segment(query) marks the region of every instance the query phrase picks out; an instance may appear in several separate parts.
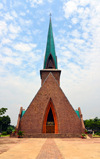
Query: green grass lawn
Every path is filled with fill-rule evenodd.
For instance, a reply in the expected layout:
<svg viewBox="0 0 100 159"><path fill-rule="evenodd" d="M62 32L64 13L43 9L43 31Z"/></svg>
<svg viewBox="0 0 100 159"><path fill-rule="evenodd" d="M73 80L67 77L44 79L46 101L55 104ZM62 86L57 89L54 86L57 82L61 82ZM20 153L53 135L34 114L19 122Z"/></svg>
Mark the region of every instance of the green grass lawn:
<svg viewBox="0 0 100 159"><path fill-rule="evenodd" d="M94 134L93 137L96 138L100 138L100 135L98 135Z"/></svg>
<svg viewBox="0 0 100 159"><path fill-rule="evenodd" d="M11 135L7 134L9 135L0 135L0 137L9 137Z"/></svg>

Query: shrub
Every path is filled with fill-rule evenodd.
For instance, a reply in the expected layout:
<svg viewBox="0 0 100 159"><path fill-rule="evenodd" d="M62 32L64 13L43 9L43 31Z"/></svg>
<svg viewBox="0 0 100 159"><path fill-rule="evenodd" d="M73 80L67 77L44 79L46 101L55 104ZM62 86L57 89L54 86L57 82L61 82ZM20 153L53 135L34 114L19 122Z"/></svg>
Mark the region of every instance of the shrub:
<svg viewBox="0 0 100 159"><path fill-rule="evenodd" d="M100 132L96 132L95 134L100 136Z"/></svg>
<svg viewBox="0 0 100 159"><path fill-rule="evenodd" d="M85 135L83 132L81 136L85 138L86 137L86 133Z"/></svg>
<svg viewBox="0 0 100 159"><path fill-rule="evenodd" d="M83 132L82 134L83 138L85 135Z"/></svg>
<svg viewBox="0 0 100 159"><path fill-rule="evenodd" d="M3 134L1 135L7 135L7 132L5 131L1 133Z"/></svg>
<svg viewBox="0 0 100 159"><path fill-rule="evenodd" d="M22 137L24 134L24 132L20 130L18 132L18 137Z"/></svg>
<svg viewBox="0 0 100 159"><path fill-rule="evenodd" d="M14 130L12 126L9 126L7 129L7 134L11 134L13 130Z"/></svg>

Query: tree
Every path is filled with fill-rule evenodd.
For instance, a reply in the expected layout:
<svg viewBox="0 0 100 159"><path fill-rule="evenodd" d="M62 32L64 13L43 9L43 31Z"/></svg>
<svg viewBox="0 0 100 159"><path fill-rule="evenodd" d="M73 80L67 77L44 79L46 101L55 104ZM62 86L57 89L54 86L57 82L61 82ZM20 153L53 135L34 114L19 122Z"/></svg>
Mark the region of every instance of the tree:
<svg viewBox="0 0 100 159"><path fill-rule="evenodd" d="M0 131L6 131L8 126L9 126L11 121L9 116L8 115L6 116L2 116L4 113L5 115L5 113L7 109L8 108L1 108L0 111Z"/></svg>
<svg viewBox="0 0 100 159"><path fill-rule="evenodd" d="M100 132L100 120L97 116L96 118L92 119L85 120L84 122L86 129L91 129L96 132Z"/></svg>
<svg viewBox="0 0 100 159"><path fill-rule="evenodd" d="M2 119L2 131L6 131L8 126L9 126L11 121L9 116L7 115L8 116L3 116Z"/></svg>
<svg viewBox="0 0 100 159"><path fill-rule="evenodd" d="M8 108L0 108L0 116L4 114L5 114L5 113L7 109Z"/></svg>

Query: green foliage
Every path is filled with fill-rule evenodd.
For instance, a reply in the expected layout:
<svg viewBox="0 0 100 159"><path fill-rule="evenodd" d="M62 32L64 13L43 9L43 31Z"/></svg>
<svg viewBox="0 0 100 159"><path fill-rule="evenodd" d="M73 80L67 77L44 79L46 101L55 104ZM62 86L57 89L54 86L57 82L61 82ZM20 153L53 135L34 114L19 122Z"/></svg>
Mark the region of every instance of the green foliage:
<svg viewBox="0 0 100 159"><path fill-rule="evenodd" d="M3 130L2 135L7 135L7 133L8 132L4 131Z"/></svg>
<svg viewBox="0 0 100 159"><path fill-rule="evenodd" d="M82 136L85 137L87 135L83 133L82 132Z"/></svg>
<svg viewBox="0 0 100 159"><path fill-rule="evenodd" d="M11 121L10 122L10 118L7 114L7 116L3 116L2 119L2 123L5 125L9 125Z"/></svg>
<svg viewBox="0 0 100 159"><path fill-rule="evenodd" d="M5 113L7 109L8 108L1 108L0 111L0 132L5 131L7 131L7 127L9 126L11 121L9 116L8 115L6 116L2 116L4 113L5 115Z"/></svg>
<svg viewBox="0 0 100 159"><path fill-rule="evenodd" d="M100 132L100 119L96 117L97 118L86 120L84 122L85 126L87 129L91 129L96 132Z"/></svg>
<svg viewBox="0 0 100 159"><path fill-rule="evenodd" d="M8 127L7 128L7 134L11 134L14 130L15 129L11 126L10 126Z"/></svg>
<svg viewBox="0 0 100 159"><path fill-rule="evenodd" d="M96 132L95 134L100 136L100 132Z"/></svg>
<svg viewBox="0 0 100 159"><path fill-rule="evenodd" d="M7 115L8 116L3 116L2 119L2 130L5 131L6 131L8 126L9 126L11 121L9 116Z"/></svg>
<svg viewBox="0 0 100 159"><path fill-rule="evenodd" d="M20 130L18 132L18 136L21 137L24 135L24 132Z"/></svg>
<svg viewBox="0 0 100 159"><path fill-rule="evenodd" d="M4 114L5 114L5 113L7 109L8 108L0 108L0 116Z"/></svg>

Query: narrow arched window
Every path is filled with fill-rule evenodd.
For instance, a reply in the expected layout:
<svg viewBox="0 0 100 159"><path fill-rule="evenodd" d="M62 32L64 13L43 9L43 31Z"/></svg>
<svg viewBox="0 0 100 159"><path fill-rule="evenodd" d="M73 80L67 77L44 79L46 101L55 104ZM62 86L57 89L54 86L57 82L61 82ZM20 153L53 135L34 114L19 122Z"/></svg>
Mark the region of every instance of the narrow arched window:
<svg viewBox="0 0 100 159"><path fill-rule="evenodd" d="M47 60L46 69L54 69L55 67L54 61L52 55L50 54Z"/></svg>

